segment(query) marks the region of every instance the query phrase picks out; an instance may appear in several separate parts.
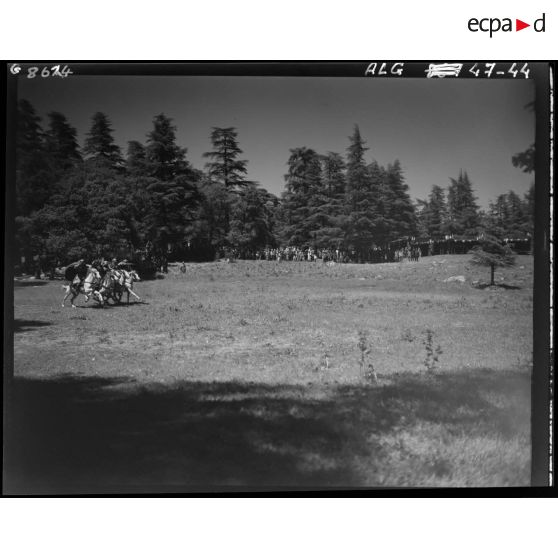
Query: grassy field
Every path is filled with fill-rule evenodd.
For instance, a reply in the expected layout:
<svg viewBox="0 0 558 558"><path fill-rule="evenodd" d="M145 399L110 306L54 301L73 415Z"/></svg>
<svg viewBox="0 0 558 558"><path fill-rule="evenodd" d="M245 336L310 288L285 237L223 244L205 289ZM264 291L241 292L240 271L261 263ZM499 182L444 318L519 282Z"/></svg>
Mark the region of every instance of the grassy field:
<svg viewBox="0 0 558 558"><path fill-rule="evenodd" d="M493 486L528 485L530 477L530 404L533 262L530 256L519 256L517 266L495 274L500 288L479 288L475 282L487 282L490 270L470 265L468 256L438 256L412 263L367 265L248 261L189 264L184 275L174 265L165 278L136 284L143 303L99 308L79 297L77 309L59 307L63 294L60 282L16 281L14 350L15 406L13 445L7 456L7 481L14 491L133 490L143 487L262 486ZM435 371L425 367L427 329L432 332L432 349L442 349ZM443 281L458 274L466 277L465 283ZM372 364L377 378L364 376Z"/></svg>

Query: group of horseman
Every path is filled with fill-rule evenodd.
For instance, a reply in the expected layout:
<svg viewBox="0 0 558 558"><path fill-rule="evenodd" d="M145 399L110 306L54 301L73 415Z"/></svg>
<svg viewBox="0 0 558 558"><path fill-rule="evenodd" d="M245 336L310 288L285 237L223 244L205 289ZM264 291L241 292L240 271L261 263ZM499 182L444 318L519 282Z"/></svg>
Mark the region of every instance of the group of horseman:
<svg viewBox="0 0 558 558"><path fill-rule="evenodd" d="M131 293L139 302L141 298L132 290L133 282L141 280L134 270L128 271L129 265L128 260L117 261L116 257L109 261L100 257L88 265L83 258L68 265L65 271L65 278L71 282L66 288L66 294L62 303L63 307L68 296L72 295L71 305L80 292L85 295L86 301L91 297L95 299L102 304L110 298L118 303L124 291L128 294L128 302Z"/></svg>

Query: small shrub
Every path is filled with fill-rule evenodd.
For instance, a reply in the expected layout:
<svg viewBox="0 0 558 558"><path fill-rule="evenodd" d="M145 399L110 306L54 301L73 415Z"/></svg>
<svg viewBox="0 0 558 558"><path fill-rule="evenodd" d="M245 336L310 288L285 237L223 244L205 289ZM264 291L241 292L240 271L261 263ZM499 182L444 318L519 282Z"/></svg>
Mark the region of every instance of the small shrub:
<svg viewBox="0 0 558 558"><path fill-rule="evenodd" d="M424 362L424 364L428 372L434 372L438 363L439 357L443 352L440 345L434 348L434 332L430 329L425 330L426 337L423 342L426 352L426 356Z"/></svg>
<svg viewBox="0 0 558 558"><path fill-rule="evenodd" d="M324 352L321 357L319 366L320 370L329 370L330 362L330 357L328 353Z"/></svg>
<svg viewBox="0 0 558 558"><path fill-rule="evenodd" d="M485 266L490 267L491 275L490 286L495 285L494 275L496 267L510 267L515 265L515 254L509 245L505 244L494 236L486 234L482 239L480 245L475 247L469 252L472 256L471 262L476 265Z"/></svg>
<svg viewBox="0 0 558 558"><path fill-rule="evenodd" d="M360 370L361 375L367 380L369 381L373 379L376 381L378 380L373 364L369 361L369 357L371 350L371 348L368 341L366 332L362 331L358 331L358 347L360 351L360 356L359 360Z"/></svg>
<svg viewBox="0 0 558 558"><path fill-rule="evenodd" d="M404 330L401 337L403 341L411 342L415 341L416 338L417 337L412 334L411 330L407 328L407 329Z"/></svg>

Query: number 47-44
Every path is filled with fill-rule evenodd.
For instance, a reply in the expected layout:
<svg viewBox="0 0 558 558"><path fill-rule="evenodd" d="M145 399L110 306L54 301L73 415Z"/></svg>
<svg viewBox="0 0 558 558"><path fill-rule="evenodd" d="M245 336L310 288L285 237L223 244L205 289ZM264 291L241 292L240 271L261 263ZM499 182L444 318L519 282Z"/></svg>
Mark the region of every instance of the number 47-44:
<svg viewBox="0 0 558 558"><path fill-rule="evenodd" d="M483 70L478 68L479 64L475 63L473 67L468 71L477 77L481 74L489 78L493 75L506 75L506 72L502 70L495 72L496 63L484 63L485 69ZM507 74L511 74L514 79L519 75L517 74L523 74L524 78L528 79L530 71L527 62L519 69L518 64L514 63L507 69Z"/></svg>

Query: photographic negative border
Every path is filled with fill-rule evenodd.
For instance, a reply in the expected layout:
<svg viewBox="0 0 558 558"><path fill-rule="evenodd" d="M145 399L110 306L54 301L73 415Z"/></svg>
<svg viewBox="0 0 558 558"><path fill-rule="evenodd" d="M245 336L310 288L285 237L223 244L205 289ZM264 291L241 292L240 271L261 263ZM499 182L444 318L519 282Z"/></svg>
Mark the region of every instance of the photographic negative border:
<svg viewBox="0 0 558 558"><path fill-rule="evenodd" d="M535 202L536 212L534 238L533 349L532 401L531 427L532 439L531 487L553 486L552 419L554 406L553 393L553 354L551 321L553 309L551 284L554 269L552 234L553 189L552 158L554 131L553 109L554 91L551 86L556 65L543 61L518 61L518 66L528 62L535 88ZM202 61L196 62L156 62L142 63L122 61L106 63L66 61L62 64L70 67L74 75L171 76L261 76L308 77L351 77L357 79L382 79L427 78L430 65L449 65L443 61L380 61L323 62L295 62L287 61L251 62ZM52 66L56 61L16 62L21 69L20 75L13 75L14 62L6 64L7 83L5 152L6 164L4 267L4 435L9 424L13 369L13 275L7 262L12 261L14 229L15 187L15 134L18 78L23 80L25 69L31 66ZM467 60L453 63L462 67L458 77L448 75L445 79L490 79L485 75L473 75L475 65L494 62ZM494 63L511 65L511 61L498 61ZM391 71L395 67L402 70L400 74ZM368 70L374 64L374 75ZM430 489L420 489L422 495ZM495 74L491 79L502 79Z"/></svg>

